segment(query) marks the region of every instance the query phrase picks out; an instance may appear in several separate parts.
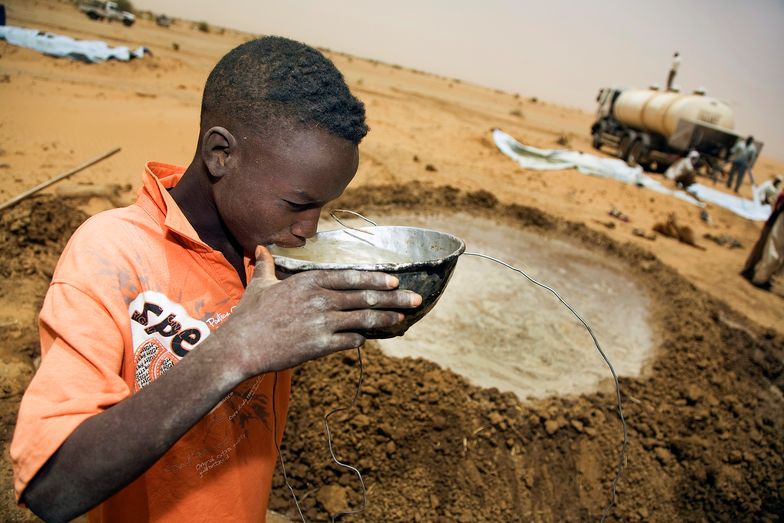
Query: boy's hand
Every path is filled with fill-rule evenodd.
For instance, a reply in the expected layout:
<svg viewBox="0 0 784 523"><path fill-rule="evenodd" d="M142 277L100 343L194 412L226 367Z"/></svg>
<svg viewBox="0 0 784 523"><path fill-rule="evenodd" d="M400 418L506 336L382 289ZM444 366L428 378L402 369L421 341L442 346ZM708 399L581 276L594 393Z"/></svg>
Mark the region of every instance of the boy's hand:
<svg viewBox="0 0 784 523"><path fill-rule="evenodd" d="M266 248L259 246L256 251L257 266L243 297L227 322L212 335L220 338L221 352L245 378L264 372L291 368L303 362L341 350L360 346L366 340L354 331L391 326L403 320L403 315L390 309L414 308L421 304L421 297L412 291L397 290L398 279L385 273L348 270L309 271L294 275L282 281L276 278L273 258Z"/></svg>

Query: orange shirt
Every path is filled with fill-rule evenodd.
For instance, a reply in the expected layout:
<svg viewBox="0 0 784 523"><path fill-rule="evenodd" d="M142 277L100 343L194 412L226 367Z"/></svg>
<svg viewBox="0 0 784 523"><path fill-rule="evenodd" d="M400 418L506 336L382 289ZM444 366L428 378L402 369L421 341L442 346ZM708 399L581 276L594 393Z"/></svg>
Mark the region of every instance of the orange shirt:
<svg viewBox="0 0 784 523"><path fill-rule="evenodd" d="M222 254L203 243L166 190L176 185L185 169L151 162L145 169L144 183L135 205L94 215L77 230L62 253L39 316L42 363L23 398L11 448L17 499L36 473L82 421L118 403L151 382L193 350L228 318L245 290L235 270ZM286 371L256 377L242 383L187 433L141 477L90 512L90 521L264 521L277 454L272 430L281 441L288 404L291 373ZM247 279L251 278L253 266L246 258ZM117 446L122 446L123 434L116 435Z"/></svg>

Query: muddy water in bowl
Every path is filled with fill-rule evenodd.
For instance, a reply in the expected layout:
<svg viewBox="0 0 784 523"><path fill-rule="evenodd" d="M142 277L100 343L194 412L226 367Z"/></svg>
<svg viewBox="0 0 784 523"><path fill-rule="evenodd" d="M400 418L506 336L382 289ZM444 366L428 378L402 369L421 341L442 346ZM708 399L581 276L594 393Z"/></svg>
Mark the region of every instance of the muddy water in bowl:
<svg viewBox="0 0 784 523"><path fill-rule="evenodd" d="M348 242L339 238L323 237L317 237L307 241L305 246L298 248L274 248L272 252L276 255L317 263L344 264L351 265L374 264L398 264L409 263L414 260L404 254L363 242ZM367 240L372 242L372 237Z"/></svg>
<svg viewBox="0 0 784 523"><path fill-rule="evenodd" d="M466 250L463 241L451 234L415 227L377 226L357 229L320 232L302 248L288 249L272 246L270 250L274 257L277 271L283 277L308 270L334 270L349 269L373 271L381 271L396 276L400 282L399 288L415 291L422 296L422 304L414 310L399 310L406 316L402 323L390 328L359 331L366 338L388 338L400 335L430 311L440 297L451 276L458 258Z"/></svg>

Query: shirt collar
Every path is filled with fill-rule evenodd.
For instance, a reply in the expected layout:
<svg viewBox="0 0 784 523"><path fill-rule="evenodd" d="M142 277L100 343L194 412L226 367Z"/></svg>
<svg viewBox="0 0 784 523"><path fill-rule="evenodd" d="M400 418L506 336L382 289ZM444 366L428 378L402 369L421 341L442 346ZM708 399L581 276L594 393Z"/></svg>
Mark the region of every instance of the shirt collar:
<svg viewBox="0 0 784 523"><path fill-rule="evenodd" d="M143 185L140 191L139 199L146 197L154 206L164 226L172 232L177 234L210 250L213 250L203 242L168 191L176 185L182 177L185 171L184 167L155 162L147 162L145 166L145 170L143 178Z"/></svg>
<svg viewBox="0 0 784 523"><path fill-rule="evenodd" d="M146 162L143 178L143 184L138 197L137 202L157 214L159 221L171 232L194 244L200 249L210 252L214 251L211 247L202 241L173 198L167 191L177 185L185 171L185 167L156 162ZM250 281L253 274L255 260L244 255L243 260L246 267L246 281Z"/></svg>

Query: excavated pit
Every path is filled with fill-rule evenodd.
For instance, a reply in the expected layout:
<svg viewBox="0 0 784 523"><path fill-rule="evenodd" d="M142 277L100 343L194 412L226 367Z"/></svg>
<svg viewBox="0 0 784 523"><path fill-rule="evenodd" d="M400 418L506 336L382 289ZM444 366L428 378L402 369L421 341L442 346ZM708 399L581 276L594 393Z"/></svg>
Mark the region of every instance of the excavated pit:
<svg viewBox="0 0 784 523"><path fill-rule="evenodd" d="M501 203L484 190L469 194L453 188L413 184L354 189L339 203L386 224L404 223L391 212L422 216L427 225L460 235L470 248L512 259L513 255L483 247L523 242L522 265L544 280L544 270L559 266L563 272L583 272L582 266L565 255L541 266L531 261L533 254L563 242L571 255L597 269L609 267L646 290L656 353L642 376L622 378L624 409L629 425L629 453L616 504L607 521L648 521L653 513L660 521L775 521L782 512L782 359L784 339L771 329L763 329L700 290L649 252L631 244L616 242L601 233L529 207ZM560 395L522 402L514 394L468 383L466 378L425 359L387 357L372 340L363 349L364 381L354 407L333 418L333 441L342 460L360 466L368 488L368 507L362 514L340 520L370 522L403 521L598 521L615 476L621 434L611 390L579 395ZM9 304L0 311L0 341L4 351L0 377L5 399L0 405L1 439L7 455L20 398L39 356L35 316L66 238L86 216L57 199L41 196L0 214L0 256L3 279L0 292ZM292 487L301 495L302 510L309 521L330 521L330 507L361 507L360 490L354 474L334 467L328 452L323 427L323 414L347 405L355 394L359 368L357 353L346 351L303 364L296 372L282 450ZM486 261L462 258L457 269L485 279L499 276L517 301L528 301L541 291L515 274ZM0 521L34 521L36 517L15 507L10 466L6 459L0 475L5 495L0 497ZM280 470L274 476L270 507L299 521ZM471 214L470 222L482 225L477 238L459 229L453 208ZM582 371L609 376L586 337L580 351L596 362ZM435 336L436 314L450 306L444 300L415 327ZM593 323L579 295L559 279L555 286ZM602 326L593 325L617 367L623 368ZM576 283L585 288L600 282L592 271ZM455 278L446 292L466 302ZM457 344L467 334L453 327L448 339ZM437 213L453 220L440 225L423 211ZM495 343L486 328L480 334L483 348Z"/></svg>
<svg viewBox="0 0 784 523"><path fill-rule="evenodd" d="M382 351L393 357L422 357L460 374L476 385L512 392L522 399L591 392L612 376L596 349L586 329L550 292L531 283L520 274L489 260L462 255L450 282L436 307L402 337L378 341ZM622 264L569 241L550 238L487 218L461 213L444 214L384 214L371 217L380 224L415 226L448 232L464 239L468 251L493 256L527 272L531 277L553 288L587 321L620 376L638 376L651 355L653 344L648 312L650 299L630 277Z"/></svg>

